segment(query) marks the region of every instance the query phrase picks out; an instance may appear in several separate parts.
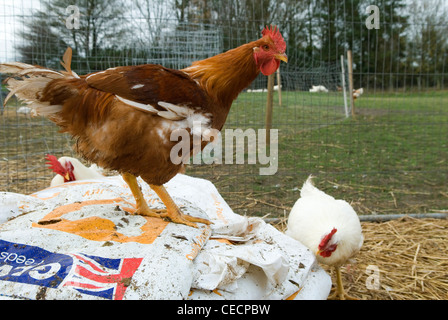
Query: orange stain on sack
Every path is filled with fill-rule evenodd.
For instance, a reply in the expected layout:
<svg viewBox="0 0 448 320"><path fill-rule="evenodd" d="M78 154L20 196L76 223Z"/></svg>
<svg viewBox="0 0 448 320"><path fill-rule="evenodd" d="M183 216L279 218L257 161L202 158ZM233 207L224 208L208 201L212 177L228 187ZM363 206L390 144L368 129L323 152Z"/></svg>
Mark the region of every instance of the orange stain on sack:
<svg viewBox="0 0 448 320"><path fill-rule="evenodd" d="M48 197L43 198L42 196L41 198L42 191L48 191L52 189L68 188L68 187L76 185L82 185L93 184L96 182L71 182L69 183L65 183L61 185L58 185L53 187L49 187L42 190L38 193L32 194L29 196L42 200L48 200L54 198L60 194L60 191L55 193Z"/></svg>
<svg viewBox="0 0 448 320"><path fill-rule="evenodd" d="M116 231L116 225L110 220L103 218L94 216L80 219L74 221L62 218L66 214L81 210L84 206L111 204L116 204L126 211L130 211L135 212L135 208L124 207L120 206L125 202L122 198L114 199L92 200L64 205L55 209L44 217L41 221L51 221L57 219L61 219L61 221L47 224L32 223L33 227L57 230L77 235L89 240L98 241L112 241L124 243L131 242L136 242L144 244L151 244L160 234L169 223L159 218L145 217L146 222L141 228L141 234L137 236L127 236ZM133 206L131 203L125 203L129 206Z"/></svg>

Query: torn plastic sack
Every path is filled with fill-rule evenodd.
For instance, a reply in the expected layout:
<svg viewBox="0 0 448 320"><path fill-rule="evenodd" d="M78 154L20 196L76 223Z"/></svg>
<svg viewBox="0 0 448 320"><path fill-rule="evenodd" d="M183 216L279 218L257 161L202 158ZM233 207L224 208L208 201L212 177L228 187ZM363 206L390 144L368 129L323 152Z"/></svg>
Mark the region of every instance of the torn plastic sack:
<svg viewBox="0 0 448 320"><path fill-rule="evenodd" d="M0 192L0 298L9 299L285 299L326 299L331 288L331 279L318 265L313 255L303 245L285 235L259 218L248 218L234 213L211 182L179 174L164 186L184 213L208 219L215 223L210 226L200 224L198 229L168 222L161 219L135 215L135 201L129 188L120 176L67 183L28 195ZM146 183L139 179L145 198L151 208L164 208L163 204Z"/></svg>

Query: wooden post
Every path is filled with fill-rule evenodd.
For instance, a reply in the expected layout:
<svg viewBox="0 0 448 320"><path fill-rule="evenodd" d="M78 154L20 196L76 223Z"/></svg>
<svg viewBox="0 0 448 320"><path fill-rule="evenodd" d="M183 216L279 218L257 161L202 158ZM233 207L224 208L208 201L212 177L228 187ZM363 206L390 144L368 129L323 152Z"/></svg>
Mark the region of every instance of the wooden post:
<svg viewBox="0 0 448 320"><path fill-rule="evenodd" d="M281 108L282 104L282 96L281 85L281 81L280 68L278 68L277 71L277 81L278 91L279 105Z"/></svg>
<svg viewBox="0 0 448 320"><path fill-rule="evenodd" d="M273 102L273 95L274 79L274 75L272 74L268 76L267 98L266 113L266 142L269 147L270 143L270 130L272 126L272 122Z"/></svg>
<svg viewBox="0 0 448 320"><path fill-rule="evenodd" d="M345 56L341 55L341 69L342 87L344 101L344 105L346 118L350 117L349 116L347 101L347 92L345 78L345 72L344 61L344 57Z"/></svg>
<svg viewBox="0 0 448 320"><path fill-rule="evenodd" d="M354 89L353 80L353 65L352 54L351 50L348 50L347 53L348 66L349 84L349 92L351 111L352 117L355 118L354 101L353 93Z"/></svg>

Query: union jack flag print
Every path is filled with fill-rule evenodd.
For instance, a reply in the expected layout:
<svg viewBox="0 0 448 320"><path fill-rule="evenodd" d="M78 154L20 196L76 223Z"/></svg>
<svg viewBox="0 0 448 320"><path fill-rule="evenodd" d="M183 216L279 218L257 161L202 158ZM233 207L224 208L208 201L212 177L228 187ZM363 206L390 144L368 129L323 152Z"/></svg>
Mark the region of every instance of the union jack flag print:
<svg viewBox="0 0 448 320"><path fill-rule="evenodd" d="M63 286L71 287L82 293L109 299L122 300L126 290L129 285L133 275L141 264L142 258L135 258L113 259L99 257L82 254L70 254L73 258L73 266L72 270L65 280Z"/></svg>

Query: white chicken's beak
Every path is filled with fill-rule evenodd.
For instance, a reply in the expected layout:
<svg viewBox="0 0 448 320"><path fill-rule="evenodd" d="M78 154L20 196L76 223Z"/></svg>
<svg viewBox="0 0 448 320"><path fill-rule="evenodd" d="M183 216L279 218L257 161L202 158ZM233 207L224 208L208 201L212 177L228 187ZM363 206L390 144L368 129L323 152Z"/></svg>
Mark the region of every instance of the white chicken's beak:
<svg viewBox="0 0 448 320"><path fill-rule="evenodd" d="M323 250L319 250L316 252L316 256L320 255L320 254L322 251Z"/></svg>

